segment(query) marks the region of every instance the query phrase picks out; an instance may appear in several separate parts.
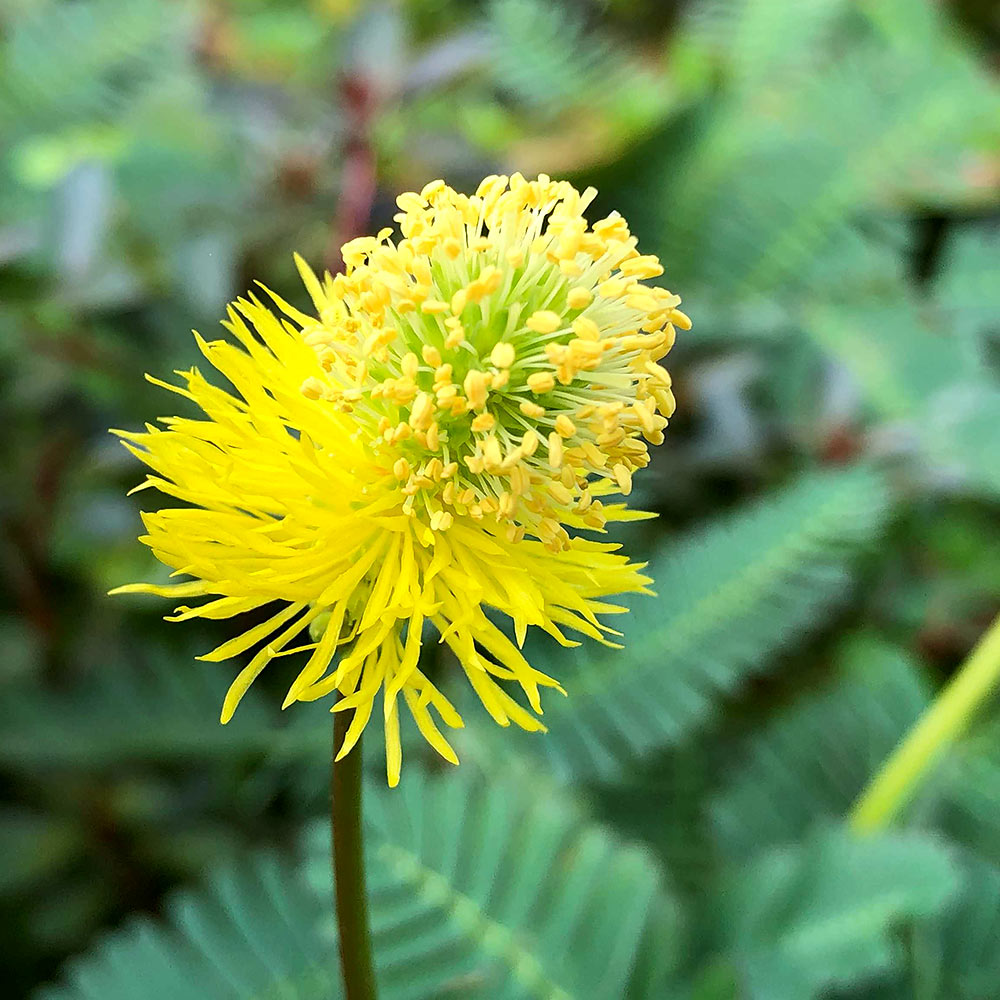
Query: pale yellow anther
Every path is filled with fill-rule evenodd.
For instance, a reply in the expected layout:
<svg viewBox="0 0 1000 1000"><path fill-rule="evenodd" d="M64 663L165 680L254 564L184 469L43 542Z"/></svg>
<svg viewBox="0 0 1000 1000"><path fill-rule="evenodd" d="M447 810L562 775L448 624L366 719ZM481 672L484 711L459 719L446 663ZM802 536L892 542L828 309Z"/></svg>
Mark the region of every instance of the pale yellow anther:
<svg viewBox="0 0 1000 1000"><path fill-rule="evenodd" d="M615 480L619 487L621 492L626 496L630 494L632 489L632 478L630 470L623 464L616 464L612 470Z"/></svg>
<svg viewBox="0 0 1000 1000"><path fill-rule="evenodd" d="M549 391L555 387L555 379L551 372L535 372L527 378L526 382L530 390L538 395Z"/></svg>
<svg viewBox="0 0 1000 1000"><path fill-rule="evenodd" d="M535 453L539 444L540 440L538 433L533 429L529 429L523 435L521 441L521 447L523 454L530 457Z"/></svg>
<svg viewBox="0 0 1000 1000"><path fill-rule="evenodd" d="M604 298L617 298L625 292L628 282L620 278L613 278L602 282L597 289L600 296Z"/></svg>
<svg viewBox="0 0 1000 1000"><path fill-rule="evenodd" d="M410 466L406 458L401 457L393 464L393 475L399 480L407 480L411 474Z"/></svg>
<svg viewBox="0 0 1000 1000"><path fill-rule="evenodd" d="M594 223L592 227L593 231L606 239L623 234L628 236L628 228L623 217L617 212L612 212L606 217Z"/></svg>
<svg viewBox="0 0 1000 1000"><path fill-rule="evenodd" d="M523 540L526 534L526 530L524 525L509 524L505 531L505 538L512 544L517 544Z"/></svg>
<svg viewBox="0 0 1000 1000"><path fill-rule="evenodd" d="M462 244L456 237L448 237L442 245L447 257L452 260L456 259L462 252Z"/></svg>
<svg viewBox="0 0 1000 1000"><path fill-rule="evenodd" d="M510 380L510 370L504 369L493 374L490 379L490 388L493 390L500 390L506 387Z"/></svg>
<svg viewBox="0 0 1000 1000"><path fill-rule="evenodd" d="M598 359L602 356L606 342L589 340L578 338L570 342L569 347L577 363L581 363L585 360L589 361Z"/></svg>
<svg viewBox="0 0 1000 1000"><path fill-rule="evenodd" d="M683 330L690 330L692 326L690 318L684 313L677 309L671 309L669 315L670 321Z"/></svg>
<svg viewBox="0 0 1000 1000"><path fill-rule="evenodd" d="M522 464L517 464L509 470L509 480L511 492L518 496L524 495L527 491L530 485L530 476L526 467ZM524 454L522 450L522 458Z"/></svg>
<svg viewBox="0 0 1000 1000"><path fill-rule="evenodd" d="M441 479L443 468L443 463L439 457L435 456L427 463L423 471L425 475L435 482Z"/></svg>
<svg viewBox="0 0 1000 1000"><path fill-rule="evenodd" d="M567 295L567 304L570 309L584 309L590 304L593 298L591 291L583 287L578 286L571 289Z"/></svg>
<svg viewBox="0 0 1000 1000"><path fill-rule="evenodd" d="M453 367L449 362L436 367L434 374L434 381L435 387L450 384L452 380Z"/></svg>
<svg viewBox="0 0 1000 1000"><path fill-rule="evenodd" d="M401 369L405 375L412 379L416 377L419 367L419 359L415 353L409 352L403 358L401 364Z"/></svg>
<svg viewBox="0 0 1000 1000"><path fill-rule="evenodd" d="M558 481L553 481L548 484L548 491L550 496L558 503L565 506L569 506L573 501L573 496L569 489Z"/></svg>
<svg viewBox="0 0 1000 1000"><path fill-rule="evenodd" d="M429 314L441 314L447 312L450 308L449 304L437 299L429 298L422 302L420 308L422 313Z"/></svg>
<svg viewBox="0 0 1000 1000"><path fill-rule="evenodd" d="M484 432L492 430L496 422L494 416L489 413L481 413L471 422L471 428L473 432Z"/></svg>
<svg viewBox="0 0 1000 1000"><path fill-rule="evenodd" d="M561 438L568 438L573 436L576 432L576 427L570 418L564 414L560 414L555 421L555 429Z"/></svg>
<svg viewBox="0 0 1000 1000"><path fill-rule="evenodd" d="M588 462L596 468L602 469L606 467L607 463L607 458L592 442L584 440L580 446Z"/></svg>
<svg viewBox="0 0 1000 1000"><path fill-rule="evenodd" d="M493 348L490 355L490 360L492 364L499 368L510 368L514 363L516 356L515 348L511 343L502 341L496 344Z"/></svg>
<svg viewBox="0 0 1000 1000"><path fill-rule="evenodd" d="M549 461L552 466L557 468L562 465L564 452L563 445L563 440L557 432L554 431L549 434L547 438Z"/></svg>
<svg viewBox="0 0 1000 1000"><path fill-rule="evenodd" d="M511 248L505 252L504 258L509 266L516 269L523 264L525 255L523 248Z"/></svg>
<svg viewBox="0 0 1000 1000"><path fill-rule="evenodd" d="M440 432L438 423L435 421L431 423L426 432L426 446L430 451L434 451L438 450L440 442L439 436Z"/></svg>
<svg viewBox="0 0 1000 1000"><path fill-rule="evenodd" d="M463 384L466 396L471 407L478 410L485 406L488 398L487 381L487 374L476 369L468 372Z"/></svg>
<svg viewBox="0 0 1000 1000"><path fill-rule="evenodd" d="M423 344L421 351L423 359L426 363L436 369L442 364L442 358L439 350L434 346L430 344Z"/></svg>
<svg viewBox="0 0 1000 1000"><path fill-rule="evenodd" d="M643 280L659 276L664 270L658 258L654 255L634 256L622 262L619 266L621 273L626 276Z"/></svg>
<svg viewBox="0 0 1000 1000"><path fill-rule="evenodd" d="M433 286L433 279L429 261L424 257L415 257L411 265L411 272L417 280L418 286L423 293L422 297L426 298L430 290Z"/></svg>
<svg viewBox="0 0 1000 1000"><path fill-rule="evenodd" d="M449 479L455 475L459 467L457 461L451 461L443 466L441 474L443 479Z"/></svg>
<svg viewBox="0 0 1000 1000"><path fill-rule="evenodd" d="M538 333L545 334L551 333L557 330L563 325L563 321L559 314L549 310L540 310L533 313L528 319L525 324L528 329Z"/></svg>
<svg viewBox="0 0 1000 1000"><path fill-rule="evenodd" d="M657 429L654 423L653 416L647 408L638 401L630 408L630 412L634 414L638 421L644 433L648 434L653 432Z"/></svg>
<svg viewBox="0 0 1000 1000"><path fill-rule="evenodd" d="M627 307L647 313L653 312L659 308L659 304L651 295L641 292L635 292L626 296L625 301Z"/></svg>
<svg viewBox="0 0 1000 1000"><path fill-rule="evenodd" d="M571 327L573 331L579 339L587 341L599 341L601 337L600 329L594 321L584 316L581 316L572 321Z"/></svg>
<svg viewBox="0 0 1000 1000"><path fill-rule="evenodd" d="M501 466L503 458L499 441L495 436L491 436L484 442L483 449L483 459L487 470L494 470Z"/></svg>
<svg viewBox="0 0 1000 1000"><path fill-rule="evenodd" d="M463 288L455 292L451 299L450 308L453 316L457 316L461 314L465 307L468 301L468 292Z"/></svg>
<svg viewBox="0 0 1000 1000"><path fill-rule="evenodd" d="M516 507L516 498L509 492L505 491L500 494L497 503L498 514L505 519L509 519L514 515Z"/></svg>
<svg viewBox="0 0 1000 1000"><path fill-rule="evenodd" d="M530 244L529 249L531 254L537 256L543 256L548 249L551 241L551 237L544 235L539 235Z"/></svg>
<svg viewBox="0 0 1000 1000"><path fill-rule="evenodd" d="M539 419L545 416L546 412L545 408L538 404L528 400L524 400L519 405L520 412L526 416L536 419Z"/></svg>
<svg viewBox="0 0 1000 1000"><path fill-rule="evenodd" d="M432 196L445 189L446 185L443 179L436 179L427 183L420 191L420 198L424 200L430 200Z"/></svg>
<svg viewBox="0 0 1000 1000"><path fill-rule="evenodd" d="M327 390L323 383L317 378L311 376L304 380L300 388L300 393L310 399L317 400L324 397Z"/></svg>
<svg viewBox="0 0 1000 1000"><path fill-rule="evenodd" d="M468 285L466 289L469 301L478 302L483 298L498 289L503 279L503 274L497 267L489 266L483 270L479 277Z"/></svg>
<svg viewBox="0 0 1000 1000"><path fill-rule="evenodd" d="M463 327L459 326L450 330L444 341L444 346L450 350L457 348L463 341L465 336Z"/></svg>
<svg viewBox="0 0 1000 1000"><path fill-rule="evenodd" d="M431 516L430 525L431 531L444 531L451 527L454 522L453 515L447 511L437 510Z"/></svg>
<svg viewBox="0 0 1000 1000"><path fill-rule="evenodd" d="M418 213L426 208L426 200L419 195L413 192L405 192L396 197L396 205L405 213Z"/></svg>
<svg viewBox="0 0 1000 1000"><path fill-rule="evenodd" d="M425 392L420 392L416 398L411 409L409 424L414 429L427 430L432 422L434 407L434 402L431 396Z"/></svg>

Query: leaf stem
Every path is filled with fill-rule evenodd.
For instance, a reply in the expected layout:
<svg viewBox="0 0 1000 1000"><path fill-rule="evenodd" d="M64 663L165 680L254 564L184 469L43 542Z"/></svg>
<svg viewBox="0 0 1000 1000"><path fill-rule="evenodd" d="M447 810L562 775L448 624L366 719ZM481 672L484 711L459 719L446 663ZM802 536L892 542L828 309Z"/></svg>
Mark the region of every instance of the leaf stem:
<svg viewBox="0 0 1000 1000"><path fill-rule="evenodd" d="M849 815L850 826L856 833L871 833L885 828L909 800L923 776L944 751L964 732L975 711L1000 682L1000 616L998 616L958 671L902 741L855 803Z"/></svg>
<svg viewBox="0 0 1000 1000"><path fill-rule="evenodd" d="M347 1000L376 1000L377 996L373 966L371 936L368 915L362 832L362 764L361 741L340 761L335 760L344 741L351 717L351 712L335 712L333 729L333 760L331 780L331 827L333 871L341 966Z"/></svg>

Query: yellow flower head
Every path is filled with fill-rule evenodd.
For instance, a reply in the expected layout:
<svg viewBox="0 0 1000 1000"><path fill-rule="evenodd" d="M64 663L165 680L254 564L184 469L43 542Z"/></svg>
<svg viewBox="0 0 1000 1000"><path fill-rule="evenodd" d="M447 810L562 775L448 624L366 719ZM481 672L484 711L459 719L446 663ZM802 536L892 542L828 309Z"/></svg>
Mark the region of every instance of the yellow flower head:
<svg viewBox="0 0 1000 1000"><path fill-rule="evenodd" d="M226 723L255 677L276 657L305 650L309 655L284 704L340 693L332 711L354 711L342 755L358 741L381 691L389 782L396 785L400 771L399 704L401 696L424 737L448 761L458 760L436 724L463 725L453 706L418 666L424 626L432 626L451 650L489 714L500 724L542 731L539 689L560 684L529 664L520 651L528 626L539 626L564 645L576 645L565 628L611 645L598 615L624 610L602 599L616 593L643 592L650 581L612 545L579 536L640 514L600 498L630 491L632 473L648 463L647 442L659 443L674 406L668 374L656 363L672 346L676 326L690 327L675 295L642 282L663 272L655 257L641 256L624 220L615 213L589 226L582 214L594 195L542 176L530 182L517 175L487 178L471 198L438 182L398 198L401 239L394 243L388 230L344 245L345 274L319 279L298 260L317 315L308 317L269 291L283 318L254 296L236 302L224 324L237 342L196 340L206 358L236 390L214 387L193 367L178 387L151 380L194 401L207 419L168 418L142 433L117 432L153 471L144 482L185 504L143 515L146 543L163 563L194 580L170 586L134 584L117 590L207 600L177 609L171 620L230 617L273 605L270 616L201 658L216 662L259 647L227 695L221 716ZM515 643L486 614L491 608L512 620ZM532 712L512 697L509 685L519 685Z"/></svg>

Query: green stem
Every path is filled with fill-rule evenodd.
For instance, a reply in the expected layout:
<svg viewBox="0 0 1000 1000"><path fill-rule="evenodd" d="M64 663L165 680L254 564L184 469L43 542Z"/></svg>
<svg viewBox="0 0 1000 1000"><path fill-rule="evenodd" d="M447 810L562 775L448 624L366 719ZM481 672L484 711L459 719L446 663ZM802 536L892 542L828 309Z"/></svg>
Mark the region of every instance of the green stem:
<svg viewBox="0 0 1000 1000"><path fill-rule="evenodd" d="M910 798L920 780L935 761L963 733L975 711L1000 682L1000 617L998 617L956 674L899 745L853 806L849 818L851 828L858 833L875 832L887 826Z"/></svg>
<svg viewBox="0 0 1000 1000"><path fill-rule="evenodd" d="M377 995L374 975L365 878L362 825L362 764L361 741L339 762L336 757L342 747L351 718L351 712L335 712L334 716L333 757L331 788L332 855L341 966L347 1000L376 1000Z"/></svg>

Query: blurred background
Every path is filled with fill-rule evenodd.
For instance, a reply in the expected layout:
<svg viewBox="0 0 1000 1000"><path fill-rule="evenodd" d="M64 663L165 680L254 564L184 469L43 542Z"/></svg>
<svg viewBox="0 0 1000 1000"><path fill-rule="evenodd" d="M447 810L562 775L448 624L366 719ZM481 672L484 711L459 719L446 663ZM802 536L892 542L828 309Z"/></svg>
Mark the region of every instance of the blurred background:
<svg viewBox="0 0 1000 1000"><path fill-rule="evenodd" d="M325 810L330 719L322 705L277 711L292 668L272 667L225 730L216 719L234 667L193 661L227 635L227 622L165 625L163 601L104 596L113 585L160 577L138 535L140 467L108 434L174 411L175 400L142 380L195 362L191 327L211 336L227 302L259 279L303 306L291 252L336 269L341 242L390 223L396 195L438 177L469 191L489 172L545 172L600 189L594 215L621 210L696 324L667 359L680 407L633 499L662 516L627 532L632 554L652 561L660 595L630 615L626 653L565 656L539 643L540 665L564 679L572 697L547 712L548 736L510 735L470 707L459 775L434 779L438 767L414 741L398 794L383 792L378 738L372 737L372 827L381 860L422 899L438 938L379 959L388 997L881 997L983 1000L1000 996L1000 721L988 713L932 778L901 835L861 847L840 831L836 820L1000 609L1000 104L996 83L1000 12L992 0L298 0L1 0L0 23L0 920L4 996L19 997L61 977L66 959L91 950L58 997L323 997L335 995L320 840L301 834ZM425 858L418 877L394 837L451 814L435 837L500 862L504 831L560 830L562 866L526 849L519 881L568 902L501 913L487 883ZM158 918L173 911L176 931L103 937L137 913ZM375 907L399 944L411 935L388 901ZM291 944L260 960L279 912Z"/></svg>

